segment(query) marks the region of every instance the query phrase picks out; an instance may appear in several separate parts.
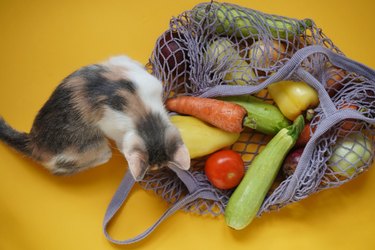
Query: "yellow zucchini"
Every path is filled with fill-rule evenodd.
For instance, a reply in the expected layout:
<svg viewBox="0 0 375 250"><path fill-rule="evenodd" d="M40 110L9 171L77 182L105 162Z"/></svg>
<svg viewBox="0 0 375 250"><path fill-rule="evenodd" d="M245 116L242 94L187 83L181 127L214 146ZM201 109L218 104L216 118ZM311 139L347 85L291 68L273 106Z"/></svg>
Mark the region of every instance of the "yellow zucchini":
<svg viewBox="0 0 375 250"><path fill-rule="evenodd" d="M210 154L220 149L231 145L235 143L238 139L240 135L239 133L230 133L222 130L218 128L212 126L194 117L190 116L185 116L175 115L170 118L171 122L177 127L181 134L184 143L188 149L192 159L195 158Z"/></svg>

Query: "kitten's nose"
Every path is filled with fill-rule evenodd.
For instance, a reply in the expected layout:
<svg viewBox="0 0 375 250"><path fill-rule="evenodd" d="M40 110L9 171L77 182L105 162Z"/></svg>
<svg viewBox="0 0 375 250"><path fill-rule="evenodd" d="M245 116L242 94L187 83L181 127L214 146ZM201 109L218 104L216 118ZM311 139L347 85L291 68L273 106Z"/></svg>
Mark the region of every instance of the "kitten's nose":
<svg viewBox="0 0 375 250"><path fill-rule="evenodd" d="M153 164L155 165L151 165L149 169L149 170L154 171L159 169L158 166L159 165Z"/></svg>

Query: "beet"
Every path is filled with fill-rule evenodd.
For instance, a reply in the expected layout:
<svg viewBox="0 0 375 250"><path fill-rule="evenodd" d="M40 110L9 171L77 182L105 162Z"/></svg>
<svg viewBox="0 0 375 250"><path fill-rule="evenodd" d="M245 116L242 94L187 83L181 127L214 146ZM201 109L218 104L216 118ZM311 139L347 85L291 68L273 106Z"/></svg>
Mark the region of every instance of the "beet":
<svg viewBox="0 0 375 250"><path fill-rule="evenodd" d="M187 61L187 49L184 45L184 36L176 32L168 30L160 37L158 41L158 45L156 53L158 59L164 70L166 74L170 73L174 75L180 74L188 69Z"/></svg>
<svg viewBox="0 0 375 250"><path fill-rule="evenodd" d="M282 171L285 178L286 178L292 175L295 171L299 161L303 152L304 148L297 148L290 152L285 159L282 167Z"/></svg>

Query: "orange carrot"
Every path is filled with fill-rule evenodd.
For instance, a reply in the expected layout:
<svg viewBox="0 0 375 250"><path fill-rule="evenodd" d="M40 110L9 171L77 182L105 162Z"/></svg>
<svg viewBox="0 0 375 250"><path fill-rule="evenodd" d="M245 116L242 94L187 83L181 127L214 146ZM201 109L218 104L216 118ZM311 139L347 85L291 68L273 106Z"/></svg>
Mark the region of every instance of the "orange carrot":
<svg viewBox="0 0 375 250"><path fill-rule="evenodd" d="M237 104L232 103L225 101L207 98L196 97L188 96L179 96L179 97L168 99L166 102L166 107L168 110L176 112L181 114L190 115L202 120L212 125L228 132L237 133L241 132L243 129L243 121L247 114L247 111L241 106Z"/></svg>

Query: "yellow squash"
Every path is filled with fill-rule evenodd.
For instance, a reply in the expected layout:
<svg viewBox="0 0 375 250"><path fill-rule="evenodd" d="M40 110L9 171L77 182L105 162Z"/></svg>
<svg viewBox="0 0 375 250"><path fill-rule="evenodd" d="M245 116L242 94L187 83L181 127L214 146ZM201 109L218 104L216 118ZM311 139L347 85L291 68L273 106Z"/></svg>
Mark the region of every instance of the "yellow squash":
<svg viewBox="0 0 375 250"><path fill-rule="evenodd" d="M317 91L306 83L302 82L286 81L281 81L269 85L268 90L272 98L275 102L284 116L293 121L296 117L309 108L315 108L319 103L319 99Z"/></svg>
<svg viewBox="0 0 375 250"><path fill-rule="evenodd" d="M220 149L231 145L235 143L238 139L240 135L239 133L230 133L209 125L206 123L194 117L189 116L185 116L175 115L170 118L172 123L178 128L181 134L183 140L189 151L191 159L210 154Z"/></svg>

